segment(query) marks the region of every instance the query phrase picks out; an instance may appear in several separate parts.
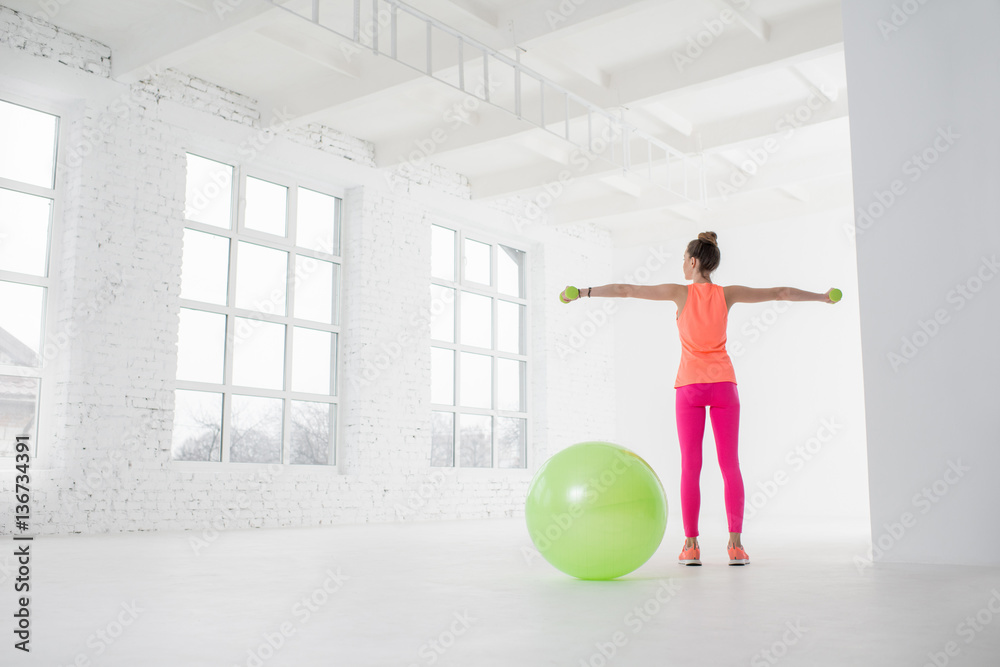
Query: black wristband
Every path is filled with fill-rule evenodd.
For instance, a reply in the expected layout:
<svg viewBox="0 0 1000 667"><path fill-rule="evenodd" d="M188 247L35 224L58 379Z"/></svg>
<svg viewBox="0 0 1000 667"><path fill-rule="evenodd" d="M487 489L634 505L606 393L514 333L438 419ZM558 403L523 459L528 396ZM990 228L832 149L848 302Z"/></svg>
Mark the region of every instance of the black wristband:
<svg viewBox="0 0 1000 667"><path fill-rule="evenodd" d="M591 296L591 293L592 287L588 287L588 298L592 297Z"/></svg>

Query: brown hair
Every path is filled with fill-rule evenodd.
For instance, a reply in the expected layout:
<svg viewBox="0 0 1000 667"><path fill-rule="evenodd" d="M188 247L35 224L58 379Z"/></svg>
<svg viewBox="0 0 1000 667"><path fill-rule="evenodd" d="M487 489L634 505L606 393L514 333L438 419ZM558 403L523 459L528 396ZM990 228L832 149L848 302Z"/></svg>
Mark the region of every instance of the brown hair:
<svg viewBox="0 0 1000 667"><path fill-rule="evenodd" d="M700 263L700 271L702 275L706 277L719 266L721 255L717 242L717 233L710 231L700 233L697 239L691 241L688 245L686 250L689 257L698 259Z"/></svg>

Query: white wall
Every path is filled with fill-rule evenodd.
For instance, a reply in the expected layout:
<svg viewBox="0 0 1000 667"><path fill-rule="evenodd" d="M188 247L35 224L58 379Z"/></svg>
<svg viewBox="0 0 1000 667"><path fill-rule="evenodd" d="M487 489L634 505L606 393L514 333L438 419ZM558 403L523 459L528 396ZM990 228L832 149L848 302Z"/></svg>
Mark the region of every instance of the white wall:
<svg viewBox="0 0 1000 667"><path fill-rule="evenodd" d="M995 510L1000 504L1000 424L997 379L1000 368L1000 282L995 264L1000 242L1000 163L997 158L1000 135L996 109L1000 109L1000 6L993 0L937 2L886 0L843 0L846 63L850 93L853 174L856 208L869 212L869 217L858 216L859 234L857 243L871 490L872 540L884 561L1000 564L1000 535L996 530ZM925 170L913 160L923 155Z"/></svg>
<svg viewBox="0 0 1000 667"><path fill-rule="evenodd" d="M837 524L838 529L866 530L868 509L856 278L853 243L842 227L850 221L850 208L755 225L727 225L719 221L689 227L683 235L655 244L671 254L665 268L632 282L654 284L669 282L684 284L681 262L686 244L704 230L717 231L722 258L712 282L757 287L790 286L821 293L836 285L845 295L840 304L780 302L734 305L730 312L727 347L734 363L741 402L740 459L745 489L744 533L751 544L755 530L766 525ZM680 497L680 454L676 430L674 385L680 354L673 302L624 299L615 321L619 432L622 443L635 448L655 467L668 492L670 530L683 537ZM710 423L707 418L701 485L700 533L727 539L723 486ZM615 265L619 281L646 276L636 270L645 263L650 247L618 248Z"/></svg>
<svg viewBox="0 0 1000 667"><path fill-rule="evenodd" d="M556 297L571 266L610 267L611 253L608 233L593 229L558 229L527 219L517 198L489 206L471 202L468 179L432 165L407 179L375 170L372 144L316 124L299 127L265 125L255 100L173 70L158 72L131 87L109 80L111 50L84 36L70 34L0 6L0 97L54 109L68 128L57 174L64 195L56 228L60 249L53 262L58 316L46 332L55 343L53 394L42 410L38 455L33 468L33 532L48 533L189 529L206 540L228 528L521 515L527 486L536 468L551 453L581 439L614 431L613 401L601 412L592 407L613 394L611 335L592 342L593 358L554 355L566 311ZM196 146L280 172L297 173L345 190L343 229L344 254L339 465L334 467L179 464L170 460L183 234L185 151ZM457 470L430 468L430 331L416 316L429 305L430 225L435 222L460 225L528 250L530 407L528 468L509 470ZM14 473L10 458L0 464L0 522L10 521Z"/></svg>

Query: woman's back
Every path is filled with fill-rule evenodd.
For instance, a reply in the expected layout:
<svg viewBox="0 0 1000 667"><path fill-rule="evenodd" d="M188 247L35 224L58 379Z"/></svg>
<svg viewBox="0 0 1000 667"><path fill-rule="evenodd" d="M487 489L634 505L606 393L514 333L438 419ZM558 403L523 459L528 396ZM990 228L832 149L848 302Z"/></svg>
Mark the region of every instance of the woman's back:
<svg viewBox="0 0 1000 667"><path fill-rule="evenodd" d="M736 382L735 373L731 360L726 350L726 329L728 321L728 306L723 286L708 282L695 282L687 285L687 297L680 309L676 320L682 349L679 369L674 387L697 383L726 382Z"/></svg>

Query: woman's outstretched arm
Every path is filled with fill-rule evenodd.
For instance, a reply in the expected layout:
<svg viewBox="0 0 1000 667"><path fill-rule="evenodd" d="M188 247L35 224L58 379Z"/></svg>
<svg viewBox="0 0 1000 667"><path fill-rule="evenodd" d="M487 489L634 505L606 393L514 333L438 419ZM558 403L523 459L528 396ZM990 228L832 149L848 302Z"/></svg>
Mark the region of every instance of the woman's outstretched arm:
<svg viewBox="0 0 1000 667"><path fill-rule="evenodd" d="M817 301L829 303L836 303L829 297L830 289L825 293L811 292L791 287L753 288L740 285L731 285L724 288L727 301L731 304L738 303L755 303L778 300L793 301Z"/></svg>
<svg viewBox="0 0 1000 667"><path fill-rule="evenodd" d="M608 285L590 287L590 297L607 297L638 298L656 300L676 300L678 293L684 286L676 284L644 285L620 284L608 284ZM588 287L579 288L580 298L587 298Z"/></svg>
<svg viewBox="0 0 1000 667"><path fill-rule="evenodd" d="M830 290L824 293L816 293L790 287L779 288L784 290L782 300L793 301L818 301L832 303L836 302L829 298Z"/></svg>

